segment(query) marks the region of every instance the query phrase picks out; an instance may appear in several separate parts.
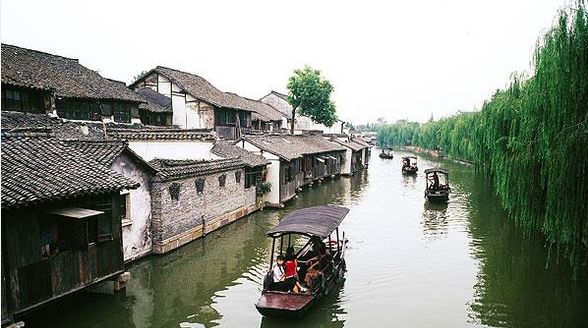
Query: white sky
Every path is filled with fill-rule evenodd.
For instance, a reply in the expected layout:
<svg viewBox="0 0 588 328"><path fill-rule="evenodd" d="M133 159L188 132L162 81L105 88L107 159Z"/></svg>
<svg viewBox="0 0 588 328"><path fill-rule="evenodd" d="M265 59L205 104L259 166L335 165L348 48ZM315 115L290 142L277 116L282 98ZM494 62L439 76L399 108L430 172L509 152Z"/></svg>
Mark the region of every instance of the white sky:
<svg viewBox="0 0 588 328"><path fill-rule="evenodd" d="M72 0L0 0L1 42L75 59L88 68L99 71L102 76L130 84L136 75L160 65L200 75L220 89L258 100L272 90L287 93L286 84L293 71L307 64L320 71L334 86L333 98L340 119L357 124L374 123L380 116L390 123L400 119L423 122L433 114L436 119L454 114L459 110L468 111L481 108L483 102L489 99L496 89L505 89L513 72L529 71L536 42L552 25L559 9L567 5L568 0L499 0L339 1L299 0L295 1L217 0L200 1Z"/></svg>

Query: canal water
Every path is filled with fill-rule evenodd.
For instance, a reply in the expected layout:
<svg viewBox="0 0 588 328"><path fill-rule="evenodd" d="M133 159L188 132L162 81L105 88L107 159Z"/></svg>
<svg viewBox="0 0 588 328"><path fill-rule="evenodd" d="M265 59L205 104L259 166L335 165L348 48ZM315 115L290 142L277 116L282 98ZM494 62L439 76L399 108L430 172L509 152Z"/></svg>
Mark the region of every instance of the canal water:
<svg viewBox="0 0 588 328"><path fill-rule="evenodd" d="M304 190L283 209L264 209L166 255L149 257L128 266L133 278L124 292L115 295L79 294L48 306L25 318L26 327L56 327L105 328L128 327L154 328L231 327L489 327L586 327L588 323L588 283L585 278L574 282L565 263L546 263L546 253L542 241L528 238L507 218L486 182L475 176L471 166L419 156L420 173L410 178L401 174L401 152L396 152L394 159L379 159L377 148L373 150L368 170L351 178L337 178ZM319 303L303 319L291 321L261 317L254 307L261 290L262 278L268 267L270 243L264 233L293 209L322 204L344 205L351 209L342 226L350 243L346 256L348 270L344 283ZM451 198L447 205L429 205L424 198L424 168L442 166L450 170Z"/></svg>

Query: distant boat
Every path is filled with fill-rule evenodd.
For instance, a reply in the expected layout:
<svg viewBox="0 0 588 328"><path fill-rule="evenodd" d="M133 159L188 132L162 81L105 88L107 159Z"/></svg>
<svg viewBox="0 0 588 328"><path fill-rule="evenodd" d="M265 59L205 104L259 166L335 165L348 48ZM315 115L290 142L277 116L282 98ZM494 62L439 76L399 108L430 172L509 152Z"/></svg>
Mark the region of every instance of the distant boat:
<svg viewBox="0 0 588 328"><path fill-rule="evenodd" d="M413 156L406 156L402 157L402 164L403 162L402 169L402 173L405 174L416 174L418 171L417 161L417 157Z"/></svg>
<svg viewBox="0 0 588 328"><path fill-rule="evenodd" d="M386 147L387 148L382 148L382 150L380 154L379 155L380 158L388 159L392 159L393 157L393 152L392 148Z"/></svg>
<svg viewBox="0 0 588 328"><path fill-rule="evenodd" d="M446 201L449 199L449 195L451 191L449 184L449 171L445 169L441 168L429 168L424 171L426 176L426 180L425 197L430 201Z"/></svg>
<svg viewBox="0 0 588 328"><path fill-rule="evenodd" d="M349 211L347 207L325 205L306 208L294 211L282 219L278 225L266 233L272 240L272 250L270 258L270 268L264 279L262 294L255 306L260 314L271 317L300 318L319 300L329 293L338 283L342 282L344 274L346 270L344 257L347 241L344 233L339 236L339 226ZM286 250L295 240L301 238L308 238L307 243L297 252L298 264L298 273L300 282L304 282L304 274L307 270L307 266L304 262L314 256L313 251L314 241L323 245L327 250L329 262L325 261L323 266L320 270L323 274L323 278L317 278L306 293L297 293L272 290L272 268L275 256L274 250Z"/></svg>

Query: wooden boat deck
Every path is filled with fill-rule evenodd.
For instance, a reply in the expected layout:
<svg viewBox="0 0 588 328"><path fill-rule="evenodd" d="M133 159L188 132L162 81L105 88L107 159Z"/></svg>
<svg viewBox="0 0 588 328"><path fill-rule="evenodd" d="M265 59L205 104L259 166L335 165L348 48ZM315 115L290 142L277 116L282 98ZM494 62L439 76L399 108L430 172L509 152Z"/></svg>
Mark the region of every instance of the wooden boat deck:
<svg viewBox="0 0 588 328"><path fill-rule="evenodd" d="M273 291L268 291L262 294L256 305L259 311L265 314L265 315L274 316L297 317L303 314L308 307L315 299L315 295L311 294L277 292Z"/></svg>

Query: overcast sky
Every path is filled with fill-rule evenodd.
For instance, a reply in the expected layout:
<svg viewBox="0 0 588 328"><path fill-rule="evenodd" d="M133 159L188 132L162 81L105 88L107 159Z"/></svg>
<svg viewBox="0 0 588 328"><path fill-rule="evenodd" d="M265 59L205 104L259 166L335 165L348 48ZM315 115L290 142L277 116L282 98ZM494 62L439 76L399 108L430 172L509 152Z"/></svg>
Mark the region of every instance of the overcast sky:
<svg viewBox="0 0 588 328"><path fill-rule="evenodd" d="M287 94L286 84L294 69L308 65L319 70L334 86L333 98L340 119L358 124L372 123L382 116L389 124L399 119L424 122L433 114L435 119L480 108L496 89L506 89L512 72L529 72L537 40L552 26L559 9L569 4L568 0L501 0L337 1L302 0L292 1L221 0L197 1L73 0L1 0L0 37L4 43L76 59L84 66L97 71L104 77L130 83L136 75L160 65L200 75L223 91L230 91L256 100L273 90Z"/></svg>

